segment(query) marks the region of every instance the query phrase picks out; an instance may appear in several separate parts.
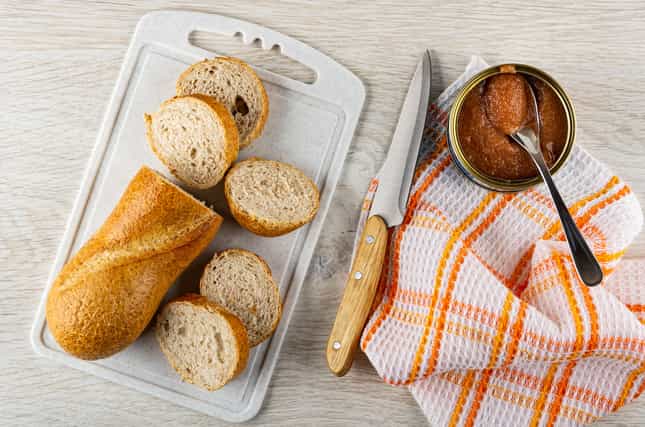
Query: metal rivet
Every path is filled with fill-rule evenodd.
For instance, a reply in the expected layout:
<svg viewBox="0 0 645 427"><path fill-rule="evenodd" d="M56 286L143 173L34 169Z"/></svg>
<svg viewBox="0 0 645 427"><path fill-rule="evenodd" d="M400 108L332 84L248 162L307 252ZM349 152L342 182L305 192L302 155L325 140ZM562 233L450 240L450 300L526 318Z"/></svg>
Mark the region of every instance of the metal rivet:
<svg viewBox="0 0 645 427"><path fill-rule="evenodd" d="M371 244L374 243L375 239L372 235L368 235L366 238L366 240L367 244Z"/></svg>
<svg viewBox="0 0 645 427"><path fill-rule="evenodd" d="M356 271L358 272L355 272L354 277L356 280L360 280L362 277L362 273L360 271Z"/></svg>
<svg viewBox="0 0 645 427"><path fill-rule="evenodd" d="M335 341L332 346L334 350L339 350L341 347L341 343L339 341Z"/></svg>

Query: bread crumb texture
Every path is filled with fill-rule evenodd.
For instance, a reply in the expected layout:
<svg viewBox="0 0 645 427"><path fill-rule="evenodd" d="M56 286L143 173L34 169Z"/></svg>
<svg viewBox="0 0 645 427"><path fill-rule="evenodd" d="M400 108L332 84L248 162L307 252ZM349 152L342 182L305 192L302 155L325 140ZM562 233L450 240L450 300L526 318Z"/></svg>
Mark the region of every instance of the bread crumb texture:
<svg viewBox="0 0 645 427"><path fill-rule="evenodd" d="M206 268L200 282L200 293L212 301L225 308L237 316L244 324L248 332L250 345L256 346L271 336L278 324L282 310L279 291L278 287L274 281L269 267L263 259L250 251L239 249L229 249L216 254Z"/></svg>
<svg viewBox="0 0 645 427"><path fill-rule="evenodd" d="M157 318L156 337L163 352L171 365L185 381L209 390L219 389L242 371L245 367L248 356L248 339L243 325L238 319L223 308L209 301L204 297L193 294L188 294L168 303L161 311Z"/></svg>
<svg viewBox="0 0 645 427"><path fill-rule="evenodd" d="M300 170L288 164L276 161L253 158L238 163L230 170L225 179L225 194L234 218L244 227L257 234L268 236L275 236L287 233L311 221L319 208L319 193L315 184Z"/></svg>
<svg viewBox="0 0 645 427"><path fill-rule="evenodd" d="M240 135L240 144L241 148L245 147L260 136L268 117L269 107L266 91L261 81L252 68L239 59L227 57L211 58L190 66L179 78L176 85L176 95L204 94L212 97L225 106L232 115Z"/></svg>

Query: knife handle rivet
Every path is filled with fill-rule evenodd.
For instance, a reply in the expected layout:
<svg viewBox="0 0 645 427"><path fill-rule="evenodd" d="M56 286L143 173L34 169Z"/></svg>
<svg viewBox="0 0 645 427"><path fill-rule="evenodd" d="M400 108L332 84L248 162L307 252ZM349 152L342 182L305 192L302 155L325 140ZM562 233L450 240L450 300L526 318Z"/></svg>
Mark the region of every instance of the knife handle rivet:
<svg viewBox="0 0 645 427"><path fill-rule="evenodd" d="M341 347L341 343L338 341L334 341L332 345L333 349L335 350L339 350Z"/></svg>
<svg viewBox="0 0 645 427"><path fill-rule="evenodd" d="M367 245L368 244L372 244L376 241L375 240L374 236L370 235L369 234L366 238Z"/></svg>
<svg viewBox="0 0 645 427"><path fill-rule="evenodd" d="M356 280L360 280L363 276L361 272L360 271L356 271L358 272L355 272L354 277Z"/></svg>

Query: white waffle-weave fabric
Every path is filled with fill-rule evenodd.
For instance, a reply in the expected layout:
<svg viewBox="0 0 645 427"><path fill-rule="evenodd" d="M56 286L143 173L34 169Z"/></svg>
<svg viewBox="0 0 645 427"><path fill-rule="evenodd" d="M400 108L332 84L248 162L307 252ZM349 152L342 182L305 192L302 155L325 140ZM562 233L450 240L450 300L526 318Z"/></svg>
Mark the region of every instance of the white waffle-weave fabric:
<svg viewBox="0 0 645 427"><path fill-rule="evenodd" d="M505 426L586 424L636 398L645 388L645 262L620 259L643 224L641 209L630 188L607 169L578 146L555 179L572 214L602 264L606 279L601 285L590 289L578 280L554 207L543 185L518 193L506 194L487 191L467 180L453 164L446 148L446 114L458 89L467 79L487 65L479 58L474 57L463 75L441 95L431 107L421 156L403 225L390 229L388 252L373 313L362 335L361 346L380 376L389 384L409 387L432 426L457 425L488 425ZM378 182L373 179L364 204L358 234L366 220Z"/></svg>

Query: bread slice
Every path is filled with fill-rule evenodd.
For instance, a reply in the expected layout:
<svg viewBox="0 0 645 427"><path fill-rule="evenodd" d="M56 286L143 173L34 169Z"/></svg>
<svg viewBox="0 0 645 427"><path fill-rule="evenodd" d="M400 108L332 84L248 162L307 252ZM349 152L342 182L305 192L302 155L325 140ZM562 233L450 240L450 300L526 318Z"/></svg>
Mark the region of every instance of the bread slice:
<svg viewBox="0 0 645 427"><path fill-rule="evenodd" d="M237 126L240 136L240 147L244 148L261 135L263 129L269 113L269 106L267 94L261 81L252 68L239 59L228 57L219 57L208 59L191 66L181 74L176 83L176 94L180 96L198 93L211 96L224 105L231 113Z"/></svg>
<svg viewBox="0 0 645 427"><path fill-rule="evenodd" d="M237 157L239 149L239 136L231 114L223 105L204 95L192 95L194 96L175 97L164 102L156 113L145 116L147 138L154 153L168 168L173 175L191 187L201 189L209 188L217 184L223 177L226 171Z"/></svg>
<svg viewBox="0 0 645 427"><path fill-rule="evenodd" d="M229 249L216 254L206 267L200 282L200 293L231 312L239 318L245 326L249 337L249 342L251 347L258 345L270 336L277 326L281 316L282 309L279 291L272 277L271 270L265 261L257 255L249 251L240 249Z"/></svg>
<svg viewBox="0 0 645 427"><path fill-rule="evenodd" d="M164 354L171 365L185 381L212 391L220 388L240 373L245 368L249 351L248 339L245 328L238 318L216 304L197 294L187 294L168 302L158 314L156 328L156 337Z"/></svg>
<svg viewBox="0 0 645 427"><path fill-rule="evenodd" d="M319 193L315 183L300 170L293 166L281 162L256 158L252 158L233 165L225 179L225 196L233 216L241 226L256 234L269 237L283 235L311 221L314 217L319 207Z"/></svg>

